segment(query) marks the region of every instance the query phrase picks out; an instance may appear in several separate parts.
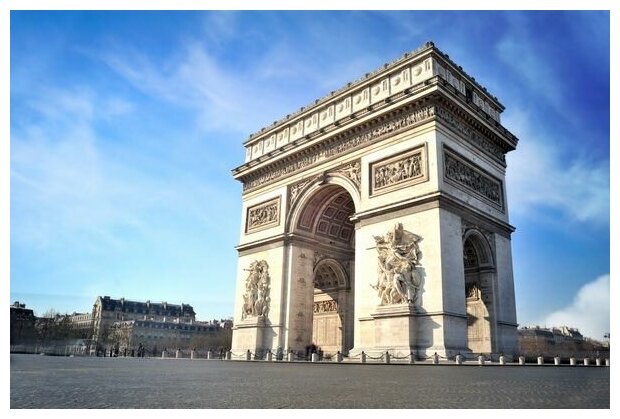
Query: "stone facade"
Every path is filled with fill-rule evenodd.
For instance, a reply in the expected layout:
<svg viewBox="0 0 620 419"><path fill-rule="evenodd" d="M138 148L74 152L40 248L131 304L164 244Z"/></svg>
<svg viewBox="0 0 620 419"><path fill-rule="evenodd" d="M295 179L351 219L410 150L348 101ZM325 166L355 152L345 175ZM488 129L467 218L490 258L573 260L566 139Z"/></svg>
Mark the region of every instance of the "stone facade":
<svg viewBox="0 0 620 419"><path fill-rule="evenodd" d="M233 351L302 350L314 343L327 352L372 354L388 350L405 353L453 355L460 352L514 354L518 351L510 237L514 229L509 223L505 195L506 154L516 148L518 140L501 123L502 104L430 42L253 135L245 143L247 162L233 170L233 176L243 184L242 230L240 235ZM265 313L249 308L248 300L249 273L259 264L268 265L269 307Z"/></svg>
<svg viewBox="0 0 620 419"><path fill-rule="evenodd" d="M159 303L130 301L123 298L119 299L113 299L108 296L98 296L93 306L92 316L93 332L91 353L102 347L108 336L113 323L135 320L161 322L173 322L185 324L190 324L195 322L195 312L191 305L185 304L178 305L165 302Z"/></svg>

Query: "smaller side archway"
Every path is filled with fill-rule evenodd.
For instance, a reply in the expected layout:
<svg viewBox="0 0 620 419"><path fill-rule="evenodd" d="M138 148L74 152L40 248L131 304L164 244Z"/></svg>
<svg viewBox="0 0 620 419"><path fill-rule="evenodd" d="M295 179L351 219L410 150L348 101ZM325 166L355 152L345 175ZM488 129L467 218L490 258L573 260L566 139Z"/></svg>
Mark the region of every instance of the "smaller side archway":
<svg viewBox="0 0 620 419"><path fill-rule="evenodd" d="M463 235L463 250L465 289L465 301L467 316L467 347L475 354L492 354L495 350L495 334L496 330L495 307L495 298L496 294L495 285L496 269L492 249L484 235L476 229L470 229Z"/></svg>
<svg viewBox="0 0 620 419"><path fill-rule="evenodd" d="M338 351L346 354L353 344L353 337L352 328L353 324L352 297L349 279L345 269L336 259L327 258L318 262L314 269L313 330L313 336L312 341L327 354L334 354Z"/></svg>

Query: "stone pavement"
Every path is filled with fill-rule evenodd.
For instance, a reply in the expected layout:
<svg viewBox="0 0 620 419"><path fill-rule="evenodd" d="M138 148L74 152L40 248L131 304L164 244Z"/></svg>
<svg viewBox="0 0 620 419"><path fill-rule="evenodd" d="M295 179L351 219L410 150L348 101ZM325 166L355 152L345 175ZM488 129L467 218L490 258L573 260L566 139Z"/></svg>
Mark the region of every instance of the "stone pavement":
<svg viewBox="0 0 620 419"><path fill-rule="evenodd" d="M412 409L455 408L460 409L513 408L526 409L539 408L580 409L591 408L608 409L610 405L610 367L535 366L415 365L287 362L198 360L181 359L68 357L10 354L10 408L136 408L213 409L217 408L262 409L267 408L308 409L312 408L333 409L397 408Z"/></svg>

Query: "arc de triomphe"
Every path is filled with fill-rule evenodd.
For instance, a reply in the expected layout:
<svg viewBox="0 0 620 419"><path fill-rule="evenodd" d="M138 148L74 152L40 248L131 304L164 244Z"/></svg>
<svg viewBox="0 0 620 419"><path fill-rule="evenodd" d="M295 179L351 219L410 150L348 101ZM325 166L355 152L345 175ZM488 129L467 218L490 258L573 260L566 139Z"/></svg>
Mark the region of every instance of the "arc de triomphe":
<svg viewBox="0 0 620 419"><path fill-rule="evenodd" d="M239 246L232 352L266 353L277 349L303 351L313 343L327 353L351 354L389 352L405 354L453 356L458 353L517 354L516 319L510 236L515 229L509 224L505 189L506 153L515 149L518 139L500 124L502 104L430 42L249 137L245 144L246 162L232 171L235 178L243 183L242 229Z"/></svg>

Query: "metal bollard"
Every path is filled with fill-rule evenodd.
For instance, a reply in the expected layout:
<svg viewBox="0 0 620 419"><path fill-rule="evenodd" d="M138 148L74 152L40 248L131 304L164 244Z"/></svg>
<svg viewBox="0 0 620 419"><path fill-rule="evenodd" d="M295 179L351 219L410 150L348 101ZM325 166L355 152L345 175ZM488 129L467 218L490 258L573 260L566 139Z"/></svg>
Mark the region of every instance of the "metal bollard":
<svg viewBox="0 0 620 419"><path fill-rule="evenodd" d="M569 361L569 362L571 366L575 366L576 364L576 359L575 357L571 357Z"/></svg>
<svg viewBox="0 0 620 419"><path fill-rule="evenodd" d="M485 364L485 360L484 356L480 355L478 358L478 364L482 366L483 365Z"/></svg>
<svg viewBox="0 0 620 419"><path fill-rule="evenodd" d="M226 354L225 359L227 360L231 360L232 358L232 353L231 351L227 351Z"/></svg>
<svg viewBox="0 0 620 419"><path fill-rule="evenodd" d="M506 365L506 361L504 356L502 354L499 358L499 364L502 365Z"/></svg>
<svg viewBox="0 0 620 419"><path fill-rule="evenodd" d="M336 355L336 362L341 363L343 361L343 357L341 353L340 352L339 350Z"/></svg>
<svg viewBox="0 0 620 419"><path fill-rule="evenodd" d="M361 363L366 363L366 355L364 351L362 351L361 353L360 360L361 358Z"/></svg>
<svg viewBox="0 0 620 419"><path fill-rule="evenodd" d="M319 361L319 357L317 353L312 353L311 356L311 362L313 362L314 363Z"/></svg>
<svg viewBox="0 0 620 419"><path fill-rule="evenodd" d="M273 357L273 355L271 351L269 350L267 354L267 361L272 361Z"/></svg>
<svg viewBox="0 0 620 419"><path fill-rule="evenodd" d="M554 365L558 366L559 365L561 364L561 358L559 356L555 356L557 357L554 357Z"/></svg>
<svg viewBox="0 0 620 419"><path fill-rule="evenodd" d="M524 356L520 356L518 360L519 360L519 365L525 365L525 358Z"/></svg>
<svg viewBox="0 0 620 419"><path fill-rule="evenodd" d="M413 352L410 352L410 356L409 361L410 364L415 364L415 357Z"/></svg>
<svg viewBox="0 0 620 419"><path fill-rule="evenodd" d="M460 355L457 355L455 359L455 363L458 365L462 365L463 363L463 356L459 354Z"/></svg>
<svg viewBox="0 0 620 419"><path fill-rule="evenodd" d="M538 365L543 365L544 363L544 358L541 356L540 355L537 359Z"/></svg>
<svg viewBox="0 0 620 419"><path fill-rule="evenodd" d="M390 355L388 351L386 351L384 361L387 364L391 363L390 362Z"/></svg>
<svg viewBox="0 0 620 419"><path fill-rule="evenodd" d="M590 362L589 358L584 358L584 366L589 366L589 360Z"/></svg>
<svg viewBox="0 0 620 419"><path fill-rule="evenodd" d="M249 349L248 349L246 353L246 360L249 361L251 360L251 353Z"/></svg>
<svg viewBox="0 0 620 419"><path fill-rule="evenodd" d="M294 358L294 354L293 352L289 352L287 356L287 361L289 362L293 362Z"/></svg>

